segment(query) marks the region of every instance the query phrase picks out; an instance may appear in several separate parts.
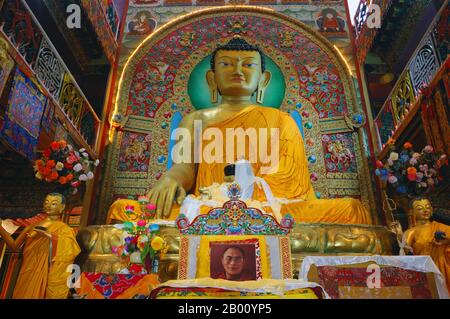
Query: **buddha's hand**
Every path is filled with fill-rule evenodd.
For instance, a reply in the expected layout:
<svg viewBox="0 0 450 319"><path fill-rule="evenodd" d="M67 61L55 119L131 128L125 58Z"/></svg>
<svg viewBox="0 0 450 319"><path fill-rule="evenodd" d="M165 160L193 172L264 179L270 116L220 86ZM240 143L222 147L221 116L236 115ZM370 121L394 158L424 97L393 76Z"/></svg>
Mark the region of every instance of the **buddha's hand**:
<svg viewBox="0 0 450 319"><path fill-rule="evenodd" d="M174 200L180 206L186 196L186 192L182 186L178 181L171 177L165 176L158 181L153 188L149 191L148 196L150 202L156 204L156 212L158 218L166 218L170 216L171 211Z"/></svg>

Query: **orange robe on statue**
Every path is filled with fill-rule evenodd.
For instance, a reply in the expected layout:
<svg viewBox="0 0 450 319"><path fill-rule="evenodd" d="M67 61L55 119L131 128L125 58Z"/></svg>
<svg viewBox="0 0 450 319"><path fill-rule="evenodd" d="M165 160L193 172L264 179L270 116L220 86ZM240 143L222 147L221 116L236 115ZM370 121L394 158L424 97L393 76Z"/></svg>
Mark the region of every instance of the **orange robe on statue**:
<svg viewBox="0 0 450 319"><path fill-rule="evenodd" d="M49 266L49 256L50 252L49 245L50 239L40 236L28 238L23 251L23 261L13 293L13 299L63 299L67 298L69 290L67 283L67 278L72 274L66 271L67 267L72 264L77 256L81 251L76 240L74 230L62 222L56 221L51 223L47 230L52 236L53 240L56 244L56 251L53 251L52 264Z"/></svg>
<svg viewBox="0 0 450 319"><path fill-rule="evenodd" d="M434 237L436 232L439 231L446 233L446 238L450 238L450 226L434 221L424 226L416 226L419 228L414 231L414 238L412 243L410 243L414 253L414 255L429 255L441 272L446 280L447 288L450 294L450 245L439 245L433 244Z"/></svg>
<svg viewBox="0 0 450 319"><path fill-rule="evenodd" d="M281 207L281 215L291 214L297 222L311 223L315 222L353 224L371 224L370 214L360 201L352 198L332 199L318 199L312 186L302 137L294 120L286 113L273 108L258 106L250 106L233 116L212 126L221 130L224 140L223 159L222 163L207 163L203 161L198 166L194 195L199 196L199 188L209 186L216 182L220 184L224 179L224 167L228 164L225 158L226 154L225 150L231 141L226 140L226 128L242 129L255 128L258 135L259 129L269 129L267 133L267 152L270 156L271 128L279 128L279 164L278 171L270 174L262 174L261 169L270 165L260 161L258 150L255 145L249 145L249 139L246 135L246 159L257 158L257 163L251 163L255 176L263 178L269 185L274 196L290 200L304 200L300 202L286 204ZM128 200L119 200L112 205L108 214L108 222L112 219L127 221L124 209L128 205L140 206L135 202ZM263 202L267 200L263 191L255 185L253 199ZM170 219L174 219L178 216L180 207L175 205L171 213ZM203 206L200 213L206 213L212 208ZM237 144L235 140L234 161L237 161ZM203 149L207 146L209 142L204 142ZM270 207L266 211L271 212Z"/></svg>

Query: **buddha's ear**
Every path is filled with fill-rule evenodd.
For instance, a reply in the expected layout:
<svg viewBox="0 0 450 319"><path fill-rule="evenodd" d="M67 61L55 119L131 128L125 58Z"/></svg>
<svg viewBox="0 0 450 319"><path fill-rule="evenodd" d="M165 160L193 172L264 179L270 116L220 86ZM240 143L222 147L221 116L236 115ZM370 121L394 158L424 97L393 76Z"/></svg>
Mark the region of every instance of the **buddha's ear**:
<svg viewBox="0 0 450 319"><path fill-rule="evenodd" d="M206 78L208 85L210 93L211 99L211 103L217 103L218 99L218 89L217 84L215 80L215 75L214 71L210 70L208 70L206 74Z"/></svg>
<svg viewBox="0 0 450 319"><path fill-rule="evenodd" d="M267 70L262 73L261 78L259 82L258 88L264 90L269 86L272 76L271 72Z"/></svg>
<svg viewBox="0 0 450 319"><path fill-rule="evenodd" d="M271 79L271 74L270 72L266 70L266 71L262 73L258 86L257 91L256 102L259 104L263 104L264 97L265 95L265 91L269 84Z"/></svg>

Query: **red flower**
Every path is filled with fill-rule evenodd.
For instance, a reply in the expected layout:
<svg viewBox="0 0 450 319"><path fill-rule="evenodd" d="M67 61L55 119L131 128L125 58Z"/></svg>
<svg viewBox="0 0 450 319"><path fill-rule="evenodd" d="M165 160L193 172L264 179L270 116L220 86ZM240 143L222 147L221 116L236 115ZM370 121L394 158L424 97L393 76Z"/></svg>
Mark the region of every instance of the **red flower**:
<svg viewBox="0 0 450 319"><path fill-rule="evenodd" d="M67 184L67 178L63 176L59 177L59 180L58 180L61 185L63 185Z"/></svg>
<svg viewBox="0 0 450 319"><path fill-rule="evenodd" d="M52 167L53 169L56 165L56 164L54 160L49 160L48 162L47 160L46 166L51 169Z"/></svg>
<svg viewBox="0 0 450 319"><path fill-rule="evenodd" d="M73 168L73 165L66 162L65 161L64 166L65 168L70 170L71 169Z"/></svg>
<svg viewBox="0 0 450 319"><path fill-rule="evenodd" d="M45 150L44 151L43 153L44 157L49 158L51 154L51 150L49 148Z"/></svg>
<svg viewBox="0 0 450 319"><path fill-rule="evenodd" d="M408 174L407 176L408 180L412 182L415 181L416 181L417 177L418 176L414 173L415 174Z"/></svg>
<svg viewBox="0 0 450 319"><path fill-rule="evenodd" d="M67 181L70 182L73 178L74 177L73 174L68 174L66 177Z"/></svg>
<svg viewBox="0 0 450 319"><path fill-rule="evenodd" d="M381 161L377 160L376 163L376 167L379 169L384 167L384 165Z"/></svg>
<svg viewBox="0 0 450 319"><path fill-rule="evenodd" d="M59 176L57 172L55 171L51 172L51 173L49 178L53 181L54 181L59 178L57 177Z"/></svg>
<svg viewBox="0 0 450 319"><path fill-rule="evenodd" d="M60 147L60 144L58 142L54 141L55 142L52 142L50 146L53 151L58 151Z"/></svg>
<svg viewBox="0 0 450 319"><path fill-rule="evenodd" d="M72 187L76 188L81 185L81 182L77 180L77 181L72 182L71 185Z"/></svg>
<svg viewBox="0 0 450 319"><path fill-rule="evenodd" d="M67 145L66 141L62 140L58 142L60 147L63 148L65 148Z"/></svg>
<svg viewBox="0 0 450 319"><path fill-rule="evenodd" d="M408 142L404 143L403 147L406 149L411 149L413 147L412 143Z"/></svg>
<svg viewBox="0 0 450 319"><path fill-rule="evenodd" d="M46 177L50 175L52 173L50 168L46 167L43 169L42 175L43 173L44 177Z"/></svg>

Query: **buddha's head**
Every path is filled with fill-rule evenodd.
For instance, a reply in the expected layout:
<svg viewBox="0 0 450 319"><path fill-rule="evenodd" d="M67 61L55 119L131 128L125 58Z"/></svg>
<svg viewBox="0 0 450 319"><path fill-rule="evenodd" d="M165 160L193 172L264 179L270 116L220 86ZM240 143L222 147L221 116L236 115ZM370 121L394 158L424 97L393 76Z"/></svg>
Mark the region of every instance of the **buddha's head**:
<svg viewBox="0 0 450 319"><path fill-rule="evenodd" d="M410 203L410 208L411 214L415 220L416 223L422 221L427 221L431 218L433 213L433 209L430 200L424 197L420 197L413 199Z"/></svg>
<svg viewBox="0 0 450 319"><path fill-rule="evenodd" d="M264 92L270 82L271 76L270 72L265 69L265 59L263 54L258 47L250 44L239 36L235 36L227 44L217 47L212 55L211 62L211 68L207 73L206 77L211 95L211 99L214 104L218 101L218 93L224 97L251 97L256 91L257 95L257 102L262 103Z"/></svg>
<svg viewBox="0 0 450 319"><path fill-rule="evenodd" d="M58 193L51 193L46 196L46 197L44 201L43 209L45 213L49 215L49 217L57 217L64 213L65 205L65 198L62 194Z"/></svg>

